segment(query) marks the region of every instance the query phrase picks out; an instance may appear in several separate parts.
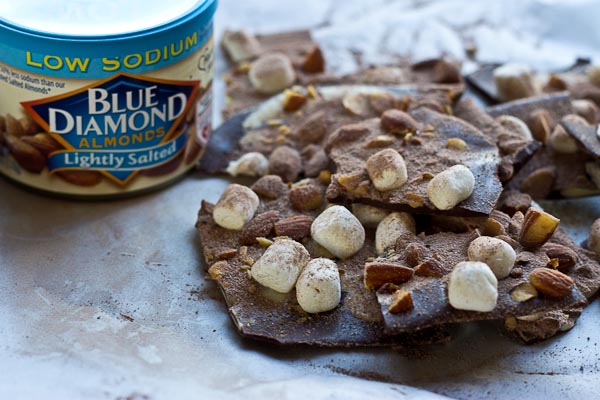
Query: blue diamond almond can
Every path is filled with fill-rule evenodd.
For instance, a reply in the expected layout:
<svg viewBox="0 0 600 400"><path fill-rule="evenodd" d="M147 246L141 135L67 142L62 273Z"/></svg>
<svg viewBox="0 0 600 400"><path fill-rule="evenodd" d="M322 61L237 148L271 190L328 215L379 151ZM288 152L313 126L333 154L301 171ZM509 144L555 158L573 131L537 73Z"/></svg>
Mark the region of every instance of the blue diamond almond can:
<svg viewBox="0 0 600 400"><path fill-rule="evenodd" d="M92 198L102 198L140 193L163 186L177 179L197 163L211 133L213 61L212 22L217 0L92 0L21 0L1 2L0 7L0 173L12 180L32 188L53 194Z"/></svg>

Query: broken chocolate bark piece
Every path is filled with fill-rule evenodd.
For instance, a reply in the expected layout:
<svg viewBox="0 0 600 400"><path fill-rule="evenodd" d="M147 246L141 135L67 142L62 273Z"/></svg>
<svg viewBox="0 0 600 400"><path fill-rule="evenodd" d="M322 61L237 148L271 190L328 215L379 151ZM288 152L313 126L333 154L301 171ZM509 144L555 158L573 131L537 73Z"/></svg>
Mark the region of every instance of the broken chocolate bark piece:
<svg viewBox="0 0 600 400"><path fill-rule="evenodd" d="M527 343L533 343L548 339L558 333L566 331L572 328L584 308L573 308L569 308L519 317L508 317L505 321L505 328ZM555 243L559 243L572 251L576 252L578 261L569 275L574 279L576 285L588 301L592 300L600 288L600 265L596 262L594 252L578 247L568 234L559 228L554 235Z"/></svg>
<svg viewBox="0 0 600 400"><path fill-rule="evenodd" d="M446 340L449 336L443 326L408 335L390 337L385 333L378 304L374 293L364 288L362 274L363 267L367 259L374 251L374 240L371 236L360 251L349 259L337 262L342 282L342 297L340 305L334 310L317 314L307 314L298 304L294 290L286 294L278 293L262 286L252 279L249 273L250 267L264 252L270 240L259 240L256 244L241 245L241 239L246 243L252 242L240 231L227 230L216 225L212 217L213 204L203 202L196 225L201 241L205 260L211 276L220 287L235 327L243 336L286 345L304 344L329 347L341 347L426 344ZM323 209L299 212L291 208L288 190L273 199L262 197L256 216L276 214L280 220L295 216L315 217ZM312 257L322 257L327 253L309 237L304 242ZM271 231L267 229L260 230L261 234ZM311 184L318 185L318 181L311 181ZM221 255L226 253L227 257L223 259Z"/></svg>
<svg viewBox="0 0 600 400"><path fill-rule="evenodd" d="M315 87L298 90L309 98L298 111L290 113L283 110L282 105L285 95L277 96L260 105L255 111L243 117L239 114L227 121L212 135L203 158L200 163L200 170L209 173L224 172L230 162L238 159L248 152L259 152L268 157L277 147L286 146L294 148L301 153L305 177L315 177L330 165L324 150L324 146L329 136L339 127L365 119L379 116L388 109L397 109L412 110L420 104L436 105L440 109L448 108L459 93L450 92L447 88L436 86L423 87L389 88L369 86L351 86ZM386 145L380 142L379 146Z"/></svg>
<svg viewBox="0 0 600 400"><path fill-rule="evenodd" d="M573 115L568 115L560 121L560 123L569 135L575 139L590 155L597 159L600 158L600 139L597 134L598 126L590 124L582 118L579 118Z"/></svg>
<svg viewBox="0 0 600 400"><path fill-rule="evenodd" d="M247 32L225 32L223 46L230 60L237 63L225 77L228 102L222 113L225 119L236 113L254 106L268 98L270 96L257 90L250 77L253 61L274 54L279 54L289 59L295 75L287 87L294 85L331 85L354 84L408 86L429 84L442 86L456 93L461 93L465 87L458 64L451 60L443 58L430 60L413 65L407 59L399 59L396 65L371 66L365 67L356 72L341 76L325 72L326 59L318 45L307 30L261 35L253 35Z"/></svg>
<svg viewBox="0 0 600 400"><path fill-rule="evenodd" d="M246 32L229 32L224 37L223 45L231 61L243 63L234 65L231 71L225 75L227 103L222 113L227 118L242 110L249 108L269 98L270 94L257 92L254 87L248 75L252 61L261 56L272 54L280 54L289 59L294 69L295 75L294 83L300 83L308 79L307 77L318 72L313 68L307 71L303 66L307 57L313 52L316 45L309 31L301 30L256 36ZM238 56L232 52L240 46L227 46L232 37L241 39L237 42L244 42L244 57Z"/></svg>
<svg viewBox="0 0 600 400"><path fill-rule="evenodd" d="M474 100L466 98L459 101L453 109L455 116L464 120L470 123L477 128L485 135L491 138L497 145L500 151L500 155L508 162L512 169L510 178L515 173L528 161L539 148L542 144L532 139L528 139L513 131L508 130L504 127L489 114L475 104Z"/></svg>
<svg viewBox="0 0 600 400"><path fill-rule="evenodd" d="M554 126L548 126L552 133L548 139L522 167L507 184L508 188L527 193L537 200L549 197L576 197L597 194L599 190L592 177L595 171L592 165L586 165L594 162L594 152L600 151L595 145L598 140L594 134L590 138L586 136L594 133L591 126L582 119L573 115L573 106L568 93L562 92L524 99L488 108L487 112L492 116L509 115L531 124L530 120L533 113L541 111L547 111L548 119ZM558 140L554 135L562 135Z"/></svg>
<svg viewBox="0 0 600 400"><path fill-rule="evenodd" d="M505 115L510 115L519 118L526 123L531 113L537 110L542 109L547 110L554 121L559 121L565 116L573 113L571 98L567 92L560 92L540 96L517 100L486 108L487 113L494 117Z"/></svg>
<svg viewBox="0 0 600 400"><path fill-rule="evenodd" d="M493 142L472 126L457 118L441 114L423 107L409 113L421 126L419 131L403 135L389 135L382 129L380 119L371 119L360 124L366 129L365 134L354 140L340 140L331 146L330 156L337 168L327 192L328 199L333 202L357 202L369 204L384 208L420 213L454 215L488 215L494 207L502 189L497 174L497 168L500 161L497 148ZM386 146L397 151L404 157L408 173L408 181L397 189L382 192L374 188L364 168L366 160L380 149L369 147L369 143L387 135L393 140ZM437 174L457 164L466 166L474 176L474 189L468 198L449 210L441 210L435 207L428 197L427 189L429 181ZM459 139L466 144L466 148L460 149L447 146L450 139Z"/></svg>
<svg viewBox="0 0 600 400"><path fill-rule="evenodd" d="M549 258L544 247L526 250L518 243L515 249L517 256L514 269L518 269L518 273L512 273L506 278L498 280L498 294L496 307L491 312L479 312L454 309L449 303L447 287L450 273L458 263L467 260L467 247L474 236L469 233L451 233L447 232L420 237L420 241L433 251L432 257L437 260L445 274L442 278L418 276L408 282L397 285L400 289L411 292L414 308L401 314L393 314L388 311L392 298L390 293L381 289L377 294L388 333L398 333L412 331L441 324L481 320L502 319L508 317L524 316L542 312L580 307L586 304L586 295L597 289L599 265L586 254L581 254L574 267L564 273L576 281L576 286L561 298L554 298L540 294L527 298L514 295L514 290L520 290L520 285L528 282L530 274L537 268L548 269ZM568 246L573 246L572 242L566 239L560 230L547 242ZM583 276L595 276L596 282L591 287L589 278L582 280ZM518 240L513 233L512 240ZM575 250L581 250L574 245Z"/></svg>

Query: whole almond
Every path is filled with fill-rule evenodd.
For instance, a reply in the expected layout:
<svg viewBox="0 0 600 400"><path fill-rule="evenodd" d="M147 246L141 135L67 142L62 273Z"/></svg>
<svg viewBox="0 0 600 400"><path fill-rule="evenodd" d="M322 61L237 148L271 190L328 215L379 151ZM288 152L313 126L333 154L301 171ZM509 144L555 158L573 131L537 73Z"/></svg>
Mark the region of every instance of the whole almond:
<svg viewBox="0 0 600 400"><path fill-rule="evenodd" d="M269 173L280 176L284 182L294 182L302 170L302 161L298 150L288 146L280 146L273 151L269 157Z"/></svg>
<svg viewBox="0 0 600 400"><path fill-rule="evenodd" d="M364 282L366 289L375 290L387 283L392 283L397 284L405 282L413 278L414 273L413 269L402 265L388 262L383 262L375 261L366 264L364 270Z"/></svg>
<svg viewBox="0 0 600 400"><path fill-rule="evenodd" d="M10 114L7 114L5 120L6 127L6 131L8 134L18 138L21 137L25 135L25 130L22 125L20 121Z"/></svg>
<svg viewBox="0 0 600 400"><path fill-rule="evenodd" d="M251 187L252 190L260 196L267 199L272 200L276 199L283 195L288 190L288 186L283 182L282 178L276 175L267 175L257 180Z"/></svg>
<svg viewBox="0 0 600 400"><path fill-rule="evenodd" d="M253 219L248 222L241 232L240 237L240 243L243 245L248 245L257 244L257 237L268 237L272 231L275 223L279 220L279 211L275 210L272 210L256 215Z"/></svg>
<svg viewBox="0 0 600 400"><path fill-rule="evenodd" d="M391 109L384 112L381 116L380 122L382 128L385 132L394 134L403 135L410 132L415 132L418 128L418 123L407 113L403 111L395 109Z"/></svg>
<svg viewBox="0 0 600 400"><path fill-rule="evenodd" d="M23 169L33 173L40 173L45 168L47 161L45 156L37 149L29 144L24 142L22 139L11 134L6 134L5 137L6 145L17 162Z"/></svg>
<svg viewBox="0 0 600 400"><path fill-rule="evenodd" d="M275 223L275 231L276 235L281 236L286 236L294 240L299 240L309 236L311 231L311 226L313 222L313 218L305 215L298 215L286 218L280 220Z"/></svg>
<svg viewBox="0 0 600 400"><path fill-rule="evenodd" d="M322 109L307 116L294 132L295 139L303 143L317 143L321 142L327 132L327 120L325 112Z"/></svg>
<svg viewBox="0 0 600 400"><path fill-rule="evenodd" d="M21 138L22 141L34 147L40 151L43 155L48 156L49 154L62 148L62 146L52 138L49 134L44 132L40 132L32 136L25 136Z"/></svg>
<svg viewBox="0 0 600 400"><path fill-rule="evenodd" d="M577 264L578 260L578 256L576 252L570 248L566 246L556 243L552 243L548 242L542 246L541 250L551 259L558 259L558 264L557 269L560 271L566 271L573 267Z"/></svg>
<svg viewBox="0 0 600 400"><path fill-rule="evenodd" d="M301 184L299 185L294 185L291 189L289 195L291 206L295 209L301 211L311 211L320 208L323 201L323 194L320 188L312 184Z"/></svg>
<svg viewBox="0 0 600 400"><path fill-rule="evenodd" d="M391 94L387 93L376 93L368 96L369 103L374 112L378 115L380 115L385 111L389 109L396 108L399 106L398 101Z"/></svg>
<svg viewBox="0 0 600 400"><path fill-rule="evenodd" d="M533 138L543 143L545 143L554 128L555 123L550 114L547 110L543 109L538 109L531 112L528 117L526 122L531 131Z"/></svg>
<svg viewBox="0 0 600 400"><path fill-rule="evenodd" d="M572 278L557 270L546 268L535 268L529 276L529 281L538 291L547 296L553 298L562 298L568 296L571 292L574 286L574 282Z"/></svg>
<svg viewBox="0 0 600 400"><path fill-rule="evenodd" d="M553 189L556 176L556 171L555 167L548 166L550 167L543 167L535 170L521 182L520 188L522 192L529 194L532 198L537 200L546 198L550 194Z"/></svg>

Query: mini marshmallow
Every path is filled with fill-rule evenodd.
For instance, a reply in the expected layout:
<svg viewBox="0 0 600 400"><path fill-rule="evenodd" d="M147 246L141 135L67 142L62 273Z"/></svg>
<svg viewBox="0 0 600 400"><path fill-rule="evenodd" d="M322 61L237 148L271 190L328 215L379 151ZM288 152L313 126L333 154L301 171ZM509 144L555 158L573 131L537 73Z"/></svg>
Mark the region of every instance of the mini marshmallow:
<svg viewBox="0 0 600 400"><path fill-rule="evenodd" d="M496 307L498 294L497 286L498 282L496 277L488 265L482 262L474 261L465 261L457 264L454 268L450 275L448 285L448 297L450 305L456 309L473 311L486 312L492 311Z"/></svg>
<svg viewBox="0 0 600 400"><path fill-rule="evenodd" d="M390 148L387 148L372 155L367 159L365 167L372 182L376 189L380 191L384 191L396 189L402 186L407 180L407 170L405 162L402 156L396 151Z"/></svg>
<svg viewBox="0 0 600 400"><path fill-rule="evenodd" d="M549 144L557 153L570 154L575 154L578 150L578 146L576 140L568 134L564 128L559 124L557 124L554 129L549 138Z"/></svg>
<svg viewBox="0 0 600 400"><path fill-rule="evenodd" d="M253 279L262 285L281 293L288 293L294 286L302 270L308 263L310 259L310 255L303 245L291 239L276 239L266 250L263 254L253 265L251 269L251 274Z"/></svg>
<svg viewBox="0 0 600 400"><path fill-rule="evenodd" d="M435 207L441 210L449 210L464 200L470 197L473 192L475 181L473 173L466 167L462 165L454 165L435 176L429 183L427 187L428 197Z"/></svg>
<svg viewBox="0 0 600 400"><path fill-rule="evenodd" d="M311 235L314 240L338 258L343 259L347 258L353 255L361 249L364 243L365 237L365 231L359 220L346 208L338 205L334 205L323 211L313 222L311 226Z"/></svg>
<svg viewBox="0 0 600 400"><path fill-rule="evenodd" d="M381 221L388 215L391 214L389 210L384 209L369 205L357 203L352 203L352 212L358 219L364 227L372 228L376 228Z"/></svg>
<svg viewBox="0 0 600 400"><path fill-rule="evenodd" d="M339 273L336 263L326 258L318 258L310 261L302 271L296 283L296 292L298 303L303 310L309 313L318 313L328 311L337 307L341 298L341 285Z"/></svg>
<svg viewBox="0 0 600 400"><path fill-rule="evenodd" d="M256 193L249 188L238 184L230 184L224 191L215 206L213 213L213 219L218 225L227 229L236 230L241 230L247 222L251 220L257 210L259 203L259 199Z"/></svg>
<svg viewBox="0 0 600 400"><path fill-rule="evenodd" d="M239 175L249 176L254 177L268 175L268 159L262 154L258 152L250 152L245 154L237 160L230 161L228 166L226 172L235 177Z"/></svg>
<svg viewBox="0 0 600 400"><path fill-rule="evenodd" d="M595 253L597 259L600 259L600 218L594 221L589 231L589 235L587 243L587 248Z"/></svg>
<svg viewBox="0 0 600 400"><path fill-rule="evenodd" d="M256 37L243 30L241 31L224 31L222 42L227 53L234 63L238 63L242 61L246 61L252 59L260 54L261 50L261 46Z"/></svg>
<svg viewBox="0 0 600 400"><path fill-rule="evenodd" d="M508 131L514 134L516 134L523 139L528 140L533 140L533 136L529 128L525 122L518 118L510 115L501 115L496 118L497 122Z"/></svg>
<svg viewBox="0 0 600 400"><path fill-rule="evenodd" d="M519 64L506 64L495 69L493 75L498 96L501 101L509 101L532 96L535 94L535 90L532 73L529 67Z"/></svg>
<svg viewBox="0 0 600 400"><path fill-rule="evenodd" d="M507 242L493 237L481 236L472 241L467 250L469 261L480 261L486 263L495 275L497 279L503 279L507 277L515 263L516 255L515 251Z"/></svg>
<svg viewBox="0 0 600 400"><path fill-rule="evenodd" d="M387 247L394 246L398 238L407 233L416 234L416 226L414 218L411 214L404 212L395 212L390 214L379 223L377 227L375 241L377 255L382 254Z"/></svg>
<svg viewBox="0 0 600 400"><path fill-rule="evenodd" d="M277 93L292 85L296 78L295 73L290 60L286 55L279 53L270 53L262 56L252 63L248 74L251 84L256 91L265 94L272 94Z"/></svg>

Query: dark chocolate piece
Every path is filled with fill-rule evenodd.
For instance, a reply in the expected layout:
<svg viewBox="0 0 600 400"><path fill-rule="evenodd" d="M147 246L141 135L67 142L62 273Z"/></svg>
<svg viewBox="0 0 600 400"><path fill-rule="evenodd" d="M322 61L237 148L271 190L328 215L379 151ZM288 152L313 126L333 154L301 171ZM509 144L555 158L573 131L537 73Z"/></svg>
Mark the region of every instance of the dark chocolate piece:
<svg viewBox="0 0 600 400"><path fill-rule="evenodd" d="M575 197L594 194L598 193L598 189L587 175L585 166L586 162L592 161L593 157L588 152L580 151L574 154L565 154L556 152L546 143L536 151L534 155L517 171L507 185L508 188L528 193L537 200L548 197ZM573 114L573 107L568 93L562 92L519 100L488 108L487 112L492 116L510 115L526 121L531 113L536 110L547 110L554 121L569 129L568 133L576 138L585 134L592 133L590 128L586 128L575 119L567 118L566 127L563 121L564 117ZM593 140L597 140L595 136L587 142L589 147L593 148Z"/></svg>
<svg viewBox="0 0 600 400"><path fill-rule="evenodd" d="M584 293L590 293L591 288L589 279L580 279L587 274L593 275L597 284L600 271L599 265L585 254L581 254L575 267L566 273L578 282L569 295L559 299L553 299L542 295L524 302L517 302L511 298L511 291L521 283L527 282L529 273L535 268L546 267L549 259L545 253L543 247L534 251L525 251L519 245L517 249L517 266L523 272L518 276L510 276L498 281L498 298L496 308L490 312L477 312L454 309L448 302L447 287L450 272L458 262L468 260L466 251L473 236L469 233L441 233L427 236L421 239L427 247L433 249L435 259L440 263L447 274L441 278L416 276L409 282L397 286L411 293L414 305L412 310L399 314L392 314L387 311L391 300L391 293L385 290L378 291L377 295L388 332L395 333L407 332L442 324L472 321L501 319L511 316L524 316L536 313L582 306L587 303ZM549 242L563 244L563 236L559 233L551 238Z"/></svg>
<svg viewBox="0 0 600 400"><path fill-rule="evenodd" d="M595 125L591 125L581 118L578 118L574 116L567 116L560 121L560 124L565 128L566 132L570 135L589 153L595 158L600 158L600 140L597 134L598 127Z"/></svg>
<svg viewBox="0 0 600 400"><path fill-rule="evenodd" d="M417 213L472 216L477 215L488 215L494 207L502 189L497 174L497 168L500 161L495 144L475 128L457 118L437 113L426 108L415 109L411 114L422 126L423 131L414 135L409 139L396 135L391 135L393 141L388 147L396 150L404 157L408 172L408 181L398 189L385 192L380 192L373 187L364 171L364 164L369 157L381 149L368 147L368 143L385 134L381 128L379 119L372 119L361 124L369 129L369 133L357 141L341 142L331 149L330 156L336 165L337 170L327 191L327 198L333 202L359 202L375 205L380 207ZM456 164L462 164L468 167L475 177L475 187L472 195L452 209L444 211L436 209L427 197L427 184L434 175ZM447 141L452 138L462 139L468 147L462 150L447 148ZM359 183L353 188L344 182L346 177L358 176Z"/></svg>
<svg viewBox="0 0 600 400"><path fill-rule="evenodd" d="M563 117L569 114L573 114L573 109L570 96L568 92L560 92L517 100L486 108L486 112L493 117L504 115L510 115L518 118L526 122L530 114L534 111L539 109L543 109L547 110L554 121L559 121Z"/></svg>
<svg viewBox="0 0 600 400"><path fill-rule="evenodd" d="M338 263L342 280L342 298L340 306L331 311L318 314L308 314L299 307L294 290L287 294L281 294L261 286L249 277L250 264L261 256L265 249L258 244L246 246L244 250L240 248L240 232L227 230L216 225L212 218L212 205L204 201L196 225L201 239L206 265L211 266L209 270L223 293L228 310L236 328L242 336L287 345L304 344L329 347L375 346L392 345L407 346L437 342L448 339L448 334L442 326L414 334L391 337L385 333L378 304L374 293L364 288L362 277L363 266L367 259L374 251L373 237L368 238L364 247L355 256ZM262 200L257 214L272 210L278 210L281 218L299 214L315 216L319 211L299 213L291 209L287 193L274 200ZM238 254L226 260L218 260L223 249L238 249ZM319 256L317 248L309 239L306 246L313 257Z"/></svg>

